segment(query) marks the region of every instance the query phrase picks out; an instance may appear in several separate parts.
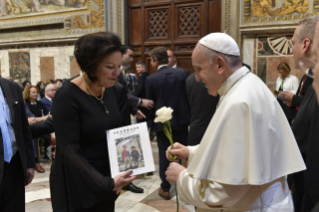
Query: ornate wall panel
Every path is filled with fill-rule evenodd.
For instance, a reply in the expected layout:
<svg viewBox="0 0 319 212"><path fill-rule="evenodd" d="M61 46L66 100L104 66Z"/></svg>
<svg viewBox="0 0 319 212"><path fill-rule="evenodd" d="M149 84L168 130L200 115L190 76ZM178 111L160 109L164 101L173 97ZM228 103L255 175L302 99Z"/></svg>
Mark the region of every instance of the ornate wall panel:
<svg viewBox="0 0 319 212"><path fill-rule="evenodd" d="M319 2L316 0L254 0L241 0L241 27L267 26L275 25L278 26L282 26L294 24L298 23L302 19L306 17L319 14Z"/></svg>
<svg viewBox="0 0 319 212"><path fill-rule="evenodd" d="M169 9L167 8L157 8L153 9L147 9L146 15L147 15L146 21L147 20L148 20L147 24L148 28L147 33L147 38L150 39L167 39L169 38L168 33L169 26L168 25L169 13Z"/></svg>

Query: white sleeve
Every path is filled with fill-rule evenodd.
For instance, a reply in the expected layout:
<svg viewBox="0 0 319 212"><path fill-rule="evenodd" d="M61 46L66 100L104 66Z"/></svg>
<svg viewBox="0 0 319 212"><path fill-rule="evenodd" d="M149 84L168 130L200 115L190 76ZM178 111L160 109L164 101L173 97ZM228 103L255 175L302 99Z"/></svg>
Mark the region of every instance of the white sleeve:
<svg viewBox="0 0 319 212"><path fill-rule="evenodd" d="M233 185L223 184L207 180L201 180L193 178L193 176L188 173L186 169L179 174L177 184L178 194L181 200L186 203L205 209L211 209L215 208L221 209L230 207L237 203L245 194L249 189L252 185Z"/></svg>
<svg viewBox="0 0 319 212"><path fill-rule="evenodd" d="M187 146L189 150L188 163L190 163L192 159L196 152L197 148L199 145L195 145L197 146Z"/></svg>

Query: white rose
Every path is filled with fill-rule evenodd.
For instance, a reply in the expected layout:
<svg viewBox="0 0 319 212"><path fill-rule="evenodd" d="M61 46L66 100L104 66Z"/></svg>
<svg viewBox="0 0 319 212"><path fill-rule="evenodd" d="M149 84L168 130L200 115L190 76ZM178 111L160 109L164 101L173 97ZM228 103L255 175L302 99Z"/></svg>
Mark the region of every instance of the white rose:
<svg viewBox="0 0 319 212"><path fill-rule="evenodd" d="M163 123L172 119L172 115L173 109L169 107L165 107L165 106L161 108L156 111L156 113L157 117L155 118L154 122L158 123L159 122Z"/></svg>

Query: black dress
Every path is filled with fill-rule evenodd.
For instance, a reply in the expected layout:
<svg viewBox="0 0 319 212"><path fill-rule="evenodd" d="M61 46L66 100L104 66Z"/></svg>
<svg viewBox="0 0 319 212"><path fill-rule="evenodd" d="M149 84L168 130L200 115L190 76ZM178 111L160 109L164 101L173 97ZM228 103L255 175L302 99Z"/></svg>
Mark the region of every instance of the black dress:
<svg viewBox="0 0 319 212"><path fill-rule="evenodd" d="M97 100L83 91L76 85L68 81L66 81L56 94L52 110L54 114L54 125L56 136L56 158L51 168L50 183L53 211L63 212L84 211L114 211L114 204L117 196L114 190L114 181L111 177L106 135L106 130L123 126L123 119L121 113L127 102L117 98L117 91L116 86L104 90L104 98L109 114L106 113L103 105Z"/></svg>
<svg viewBox="0 0 319 212"><path fill-rule="evenodd" d="M41 101L36 101L36 104L30 104L32 103L28 100L24 101L27 103L28 107L33 115L36 117L40 117L44 116L48 114L48 112L44 106Z"/></svg>

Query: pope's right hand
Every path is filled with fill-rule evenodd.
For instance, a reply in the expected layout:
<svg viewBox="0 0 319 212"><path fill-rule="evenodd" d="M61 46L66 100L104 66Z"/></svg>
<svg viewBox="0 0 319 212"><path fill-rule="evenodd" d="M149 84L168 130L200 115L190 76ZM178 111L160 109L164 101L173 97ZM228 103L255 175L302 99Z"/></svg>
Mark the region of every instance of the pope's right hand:
<svg viewBox="0 0 319 212"><path fill-rule="evenodd" d="M189 156L189 151L188 147L181 144L177 142L173 144L173 148L172 150L170 145L166 151L166 156L168 160L172 161L171 156L170 158L169 151L172 155L173 153L177 158L182 159L183 159L187 160Z"/></svg>
<svg viewBox="0 0 319 212"><path fill-rule="evenodd" d="M112 190L117 190L115 191L119 192L121 188L127 185L135 179L136 179L136 176L129 176L132 174L132 170L128 170L114 177L114 189Z"/></svg>

